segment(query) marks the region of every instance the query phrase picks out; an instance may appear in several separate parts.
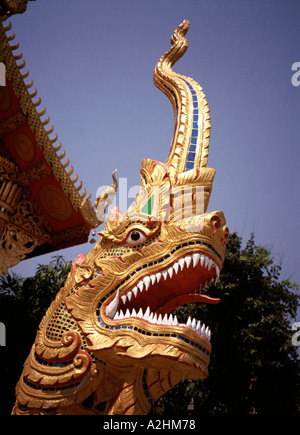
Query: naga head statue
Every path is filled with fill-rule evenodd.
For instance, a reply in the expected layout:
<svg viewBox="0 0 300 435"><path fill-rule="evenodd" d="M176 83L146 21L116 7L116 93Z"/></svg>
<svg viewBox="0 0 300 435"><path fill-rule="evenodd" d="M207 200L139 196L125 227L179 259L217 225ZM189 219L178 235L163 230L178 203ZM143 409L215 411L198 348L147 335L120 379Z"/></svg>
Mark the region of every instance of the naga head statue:
<svg viewBox="0 0 300 435"><path fill-rule="evenodd" d="M207 167L210 132L210 118L208 105L202 89L194 80L174 72L172 68L189 46L185 37L190 22L185 21L173 32L170 49L159 59L154 71L154 84L169 97L174 109L175 126L169 153L165 162L147 159L141 161L141 187L136 199L125 213L116 208L111 209L103 231L99 232L99 239L87 256L79 255L74 261L65 285L60 291L41 322L35 342L27 359L16 389L16 401L13 414L147 414L153 402L183 378L200 379L207 377L211 351L210 330L198 319L187 319L186 323L180 323L172 311L183 303L216 303L220 301L200 292L207 283L218 280L223 261L229 232L222 211L207 212L215 170Z"/></svg>

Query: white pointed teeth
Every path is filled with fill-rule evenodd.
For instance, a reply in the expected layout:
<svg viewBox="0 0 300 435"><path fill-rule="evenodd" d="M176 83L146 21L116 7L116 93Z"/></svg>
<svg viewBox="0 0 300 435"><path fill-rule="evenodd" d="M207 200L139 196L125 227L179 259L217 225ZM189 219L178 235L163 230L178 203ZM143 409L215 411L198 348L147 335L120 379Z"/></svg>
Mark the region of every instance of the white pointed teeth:
<svg viewBox="0 0 300 435"><path fill-rule="evenodd" d="M177 273L179 268L179 264L177 262L173 265L173 269L175 273L176 275Z"/></svg>
<svg viewBox="0 0 300 435"><path fill-rule="evenodd" d="M118 290L116 295L112 302L107 306L106 310L106 314L109 318L113 319L117 311L119 303L119 290Z"/></svg>
<svg viewBox="0 0 300 435"><path fill-rule="evenodd" d="M200 321L189 318L186 324L178 324L178 319L171 314L162 316L152 312L149 307L143 312L140 308L138 311L124 307L127 303L133 303L140 293L151 291L151 286L169 279L176 279L176 275L181 272L184 268L194 268L200 265L209 271L213 268L215 272L211 281L217 282L220 274L220 269L214 261L204 254L196 252L183 257L165 269L143 277L133 288L120 296L118 291L115 297L106 308L106 314L110 319L119 320L132 317L143 319L153 324L187 327L210 340L210 332L209 328L205 328L205 325L200 325ZM194 290L194 294L201 294L201 286ZM210 279L202 285L203 288L210 283ZM123 310L118 307L123 305Z"/></svg>
<svg viewBox="0 0 300 435"><path fill-rule="evenodd" d="M210 341L211 335L211 333L210 329L203 324L201 326L201 322L194 318L192 320L190 316L187 321L186 324L179 324L178 326L188 327L188 328L192 329L197 333L204 337L209 341Z"/></svg>
<svg viewBox="0 0 300 435"><path fill-rule="evenodd" d="M145 287L146 292L147 291L150 285L150 281L151 281L149 276L147 276L143 278L143 283Z"/></svg>
<svg viewBox="0 0 300 435"><path fill-rule="evenodd" d="M140 290L142 292L144 288L144 284L143 281L140 281L137 285L137 286Z"/></svg>
<svg viewBox="0 0 300 435"><path fill-rule="evenodd" d="M170 278L172 278L173 274L173 267L171 267L173 266L169 267L167 271Z"/></svg>
<svg viewBox="0 0 300 435"><path fill-rule="evenodd" d="M220 270L218 266L210 258L203 254L198 253L194 253L194 254L183 257L173 264L166 269L147 276L143 277L134 288L125 294L120 297L124 305L125 305L128 299L129 303L133 298L136 298L139 292L147 291L155 284L168 279L176 278L177 273L183 270L184 266L188 268L192 266L195 267L200 263L202 267L206 267L209 271L213 267L216 272L214 279L215 284L218 279L220 274ZM210 280L206 283L209 284Z"/></svg>
<svg viewBox="0 0 300 435"><path fill-rule="evenodd" d="M191 263L192 257L191 255L187 255L189 256L185 256L184 259L186 266L189 267Z"/></svg>
<svg viewBox="0 0 300 435"><path fill-rule="evenodd" d="M174 271L176 268L176 274L179 269L179 266L181 271L185 267L189 268L192 265L194 269L200 262L201 267L207 268L209 272L210 271L212 267L216 270L217 277L219 277L219 274L220 270L216 263L211 259L204 254L199 253L195 253L191 255L188 255L180 259L172 266Z"/></svg>
<svg viewBox="0 0 300 435"><path fill-rule="evenodd" d="M181 269L182 271L185 264L184 258L180 258L182 259L179 259L178 263Z"/></svg>
<svg viewBox="0 0 300 435"><path fill-rule="evenodd" d="M196 253L192 255L193 265L193 267L197 266L197 263L198 265L200 258L200 254L198 253Z"/></svg>
<svg viewBox="0 0 300 435"><path fill-rule="evenodd" d="M159 272L154 275L152 276L156 276L155 277L158 283L160 281L162 274Z"/></svg>
<svg viewBox="0 0 300 435"><path fill-rule="evenodd" d="M153 324L157 324L164 325L174 326L178 325L178 322L177 317L172 315L173 314L167 315L166 313L163 317L161 314L158 315L151 312L150 307L147 307L147 308L144 313L141 307L137 313L134 308L130 311L128 308L125 313L125 315L121 309L120 311L115 313L113 320L121 320L127 318L135 317L146 320L147 321Z"/></svg>
<svg viewBox="0 0 300 435"><path fill-rule="evenodd" d="M145 320L152 324L171 326L176 326L189 328L193 330L198 334L204 337L210 341L211 333L210 329L203 324L198 320L194 318L189 317L185 324L179 323L176 315L174 316L171 314L166 314L164 315L151 312L150 307L147 307L144 313L141 307L137 312L134 308L130 311L128 308L125 313L121 310L115 313L113 320L120 320L128 318L137 318Z"/></svg>

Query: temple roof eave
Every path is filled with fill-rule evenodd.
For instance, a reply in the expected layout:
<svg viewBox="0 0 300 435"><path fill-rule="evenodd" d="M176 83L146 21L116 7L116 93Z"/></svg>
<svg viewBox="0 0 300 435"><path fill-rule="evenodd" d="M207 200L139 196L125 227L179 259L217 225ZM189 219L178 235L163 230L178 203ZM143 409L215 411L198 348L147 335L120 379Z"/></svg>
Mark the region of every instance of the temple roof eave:
<svg viewBox="0 0 300 435"><path fill-rule="evenodd" d="M11 23L4 26L0 19L0 64L5 66L5 85L0 86L0 206L2 200L2 212L0 207L0 223L4 223L0 229L0 235L3 252L4 247L12 245L12 240L17 240L14 245L15 255L19 255L21 259L62 248L86 242L90 231L101 223L97 218L95 209L86 195L86 190L82 188L82 182L78 180L78 174L73 175L74 170L65 151L61 151L61 146L53 126L48 127L50 116L44 117L46 109L39 106L41 102L36 89L32 91L33 81L28 79L29 73L26 69L22 53L15 54L20 45L14 41L16 35L10 32L12 27ZM18 197L14 197L15 204L9 204L14 192L18 192ZM27 250L25 246L30 245L30 240L34 241Z"/></svg>

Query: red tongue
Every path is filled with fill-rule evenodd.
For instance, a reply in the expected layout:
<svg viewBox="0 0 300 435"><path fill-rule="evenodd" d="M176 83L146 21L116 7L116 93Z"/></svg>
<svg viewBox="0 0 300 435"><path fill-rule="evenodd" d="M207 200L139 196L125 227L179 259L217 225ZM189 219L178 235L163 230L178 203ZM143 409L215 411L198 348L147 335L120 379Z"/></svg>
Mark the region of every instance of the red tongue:
<svg viewBox="0 0 300 435"><path fill-rule="evenodd" d="M220 298L214 298L204 295L195 294L193 295L183 295L175 297L170 300L158 310L156 311L158 314L162 314L169 313L178 306L195 302L197 303L202 302L210 304L216 304L220 302Z"/></svg>

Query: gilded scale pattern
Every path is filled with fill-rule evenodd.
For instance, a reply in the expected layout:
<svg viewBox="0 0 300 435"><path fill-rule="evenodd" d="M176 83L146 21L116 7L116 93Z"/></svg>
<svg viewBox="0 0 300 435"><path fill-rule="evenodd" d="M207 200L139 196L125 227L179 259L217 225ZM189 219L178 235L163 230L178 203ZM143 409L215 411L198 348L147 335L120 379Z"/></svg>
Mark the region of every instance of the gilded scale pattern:
<svg viewBox="0 0 300 435"><path fill-rule="evenodd" d="M229 232L222 212L206 212L215 171L206 167L210 132L209 110L203 90L194 80L176 73L172 70L173 65L185 52L188 45L185 35L190 23L185 20L174 32L171 40L172 46L160 59L154 71L154 84L167 95L174 107L175 125L169 154L165 163L148 159L142 160L141 175L141 188L134 203L123 215L118 208L112 210L95 246L87 256L79 255L74 261L68 279L47 311L40 325L35 342L27 359L17 387L14 414L147 414L152 403L183 378L200 379L207 377L211 350L209 329L194 319L180 325L171 310L182 304L192 302L218 303L218 301L200 293L199 286L218 279L224 256ZM199 186L203 188L203 214L194 214ZM188 187L192 193L190 202L177 194ZM173 195L167 195L171 187Z"/></svg>

